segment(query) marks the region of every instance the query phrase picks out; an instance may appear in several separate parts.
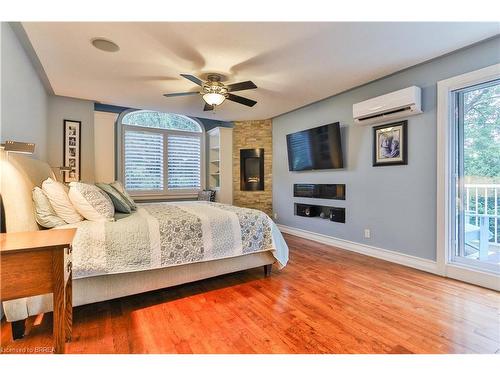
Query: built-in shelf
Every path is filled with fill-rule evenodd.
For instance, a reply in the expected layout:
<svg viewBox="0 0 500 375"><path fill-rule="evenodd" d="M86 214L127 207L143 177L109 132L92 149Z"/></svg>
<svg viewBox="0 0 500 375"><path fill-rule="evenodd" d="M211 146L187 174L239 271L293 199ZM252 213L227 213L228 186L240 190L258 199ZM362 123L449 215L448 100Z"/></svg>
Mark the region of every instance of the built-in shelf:
<svg viewBox="0 0 500 375"><path fill-rule="evenodd" d="M341 200L345 200L346 191L345 184L294 184L294 197L309 198L334 199Z"/></svg>
<svg viewBox="0 0 500 375"><path fill-rule="evenodd" d="M311 219L327 220L340 223L345 223L345 208L341 207L335 207L319 205L312 205L300 203L295 203L295 215L306 218ZM319 215L324 212L324 219Z"/></svg>
<svg viewBox="0 0 500 375"><path fill-rule="evenodd" d="M220 172L220 166L221 152L220 145L221 147L220 138L220 134L219 129L215 129L209 132L209 138L208 136L209 144L209 151L210 149L209 158L208 174L209 176L208 185L210 189L215 190L219 190L221 185Z"/></svg>
<svg viewBox="0 0 500 375"><path fill-rule="evenodd" d="M210 189L217 190L216 199L220 203L232 204L232 128L217 127L208 131L207 136L208 159L207 162L207 179L206 186Z"/></svg>

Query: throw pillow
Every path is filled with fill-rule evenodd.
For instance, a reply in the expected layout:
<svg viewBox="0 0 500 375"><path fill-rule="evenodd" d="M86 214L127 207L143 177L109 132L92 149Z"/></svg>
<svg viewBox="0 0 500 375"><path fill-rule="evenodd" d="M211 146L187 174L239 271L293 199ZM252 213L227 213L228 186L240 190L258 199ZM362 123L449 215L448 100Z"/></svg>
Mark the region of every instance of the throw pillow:
<svg viewBox="0 0 500 375"><path fill-rule="evenodd" d="M66 222L56 214L47 197L41 188L35 187L32 191L32 197L34 205L35 213L35 219L39 225L45 228L51 228L62 225L66 225Z"/></svg>
<svg viewBox="0 0 500 375"><path fill-rule="evenodd" d="M114 206L116 212L128 213L129 215L131 212L131 207L123 196L114 188L110 184L104 183L96 183L95 185L105 192L110 198Z"/></svg>
<svg viewBox="0 0 500 375"><path fill-rule="evenodd" d="M70 182L70 189L68 195L71 201L78 212L89 221L114 221L114 206L109 196L96 186L91 184L76 182Z"/></svg>
<svg viewBox="0 0 500 375"><path fill-rule="evenodd" d="M215 190L203 190L198 193L198 200L201 201L201 200L206 201L215 202L215 198L216 192Z"/></svg>
<svg viewBox="0 0 500 375"><path fill-rule="evenodd" d="M119 181L116 181L110 184L110 185L118 191L125 199L133 211L137 209L137 207L134 201L126 191L123 186Z"/></svg>
<svg viewBox="0 0 500 375"><path fill-rule="evenodd" d="M75 223L83 220L83 217L77 212L70 199L68 195L68 187L61 183L52 179L53 178L47 178L42 184L42 190L46 195L52 207L57 215L67 223Z"/></svg>

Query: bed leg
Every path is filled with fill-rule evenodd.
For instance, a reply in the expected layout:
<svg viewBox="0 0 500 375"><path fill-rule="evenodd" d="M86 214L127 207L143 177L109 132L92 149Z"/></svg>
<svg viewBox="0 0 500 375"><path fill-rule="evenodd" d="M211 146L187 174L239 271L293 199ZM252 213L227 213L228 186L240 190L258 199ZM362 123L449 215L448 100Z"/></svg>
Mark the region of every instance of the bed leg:
<svg viewBox="0 0 500 375"><path fill-rule="evenodd" d="M15 340L20 339L24 337L25 329L25 319L11 322L12 336L13 340Z"/></svg>
<svg viewBox="0 0 500 375"><path fill-rule="evenodd" d="M271 274L272 268L272 264L267 264L269 265L264 265L264 269L265 277L269 277Z"/></svg>

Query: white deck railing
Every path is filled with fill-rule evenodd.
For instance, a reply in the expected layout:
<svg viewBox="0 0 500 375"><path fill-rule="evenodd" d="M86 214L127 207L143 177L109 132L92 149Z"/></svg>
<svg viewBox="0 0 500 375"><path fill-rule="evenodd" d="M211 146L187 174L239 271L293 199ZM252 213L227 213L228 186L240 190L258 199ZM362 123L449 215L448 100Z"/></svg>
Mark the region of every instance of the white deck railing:
<svg viewBox="0 0 500 375"><path fill-rule="evenodd" d="M500 223L499 208L500 184L465 184L465 211L468 218L467 222L481 228L482 236L482 240L487 238L486 242L496 244L500 244L500 240L499 229Z"/></svg>

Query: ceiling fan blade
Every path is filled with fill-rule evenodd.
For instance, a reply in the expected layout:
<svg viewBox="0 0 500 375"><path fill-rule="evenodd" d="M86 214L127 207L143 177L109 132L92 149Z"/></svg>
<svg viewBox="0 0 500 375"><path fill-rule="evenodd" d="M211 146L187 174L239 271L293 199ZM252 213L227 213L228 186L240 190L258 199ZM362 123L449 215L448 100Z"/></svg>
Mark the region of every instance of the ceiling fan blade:
<svg viewBox="0 0 500 375"><path fill-rule="evenodd" d="M258 88L257 87L252 81L243 81L245 82L233 83L235 84L230 84L226 86L229 92L240 91L245 90Z"/></svg>
<svg viewBox="0 0 500 375"><path fill-rule="evenodd" d="M192 75L188 74L179 74L183 77L187 79L200 86L202 86L203 82L203 81L196 77Z"/></svg>
<svg viewBox="0 0 500 375"><path fill-rule="evenodd" d="M173 93L163 94L163 96L168 97L184 96L195 95L200 93L198 92L185 92L183 93Z"/></svg>
<svg viewBox="0 0 500 375"><path fill-rule="evenodd" d="M207 111L211 111L215 108L214 107L206 103L205 102L204 109L202 110Z"/></svg>
<svg viewBox="0 0 500 375"><path fill-rule="evenodd" d="M253 107L257 102L253 100L229 93L227 97L227 100L233 101L250 107Z"/></svg>

